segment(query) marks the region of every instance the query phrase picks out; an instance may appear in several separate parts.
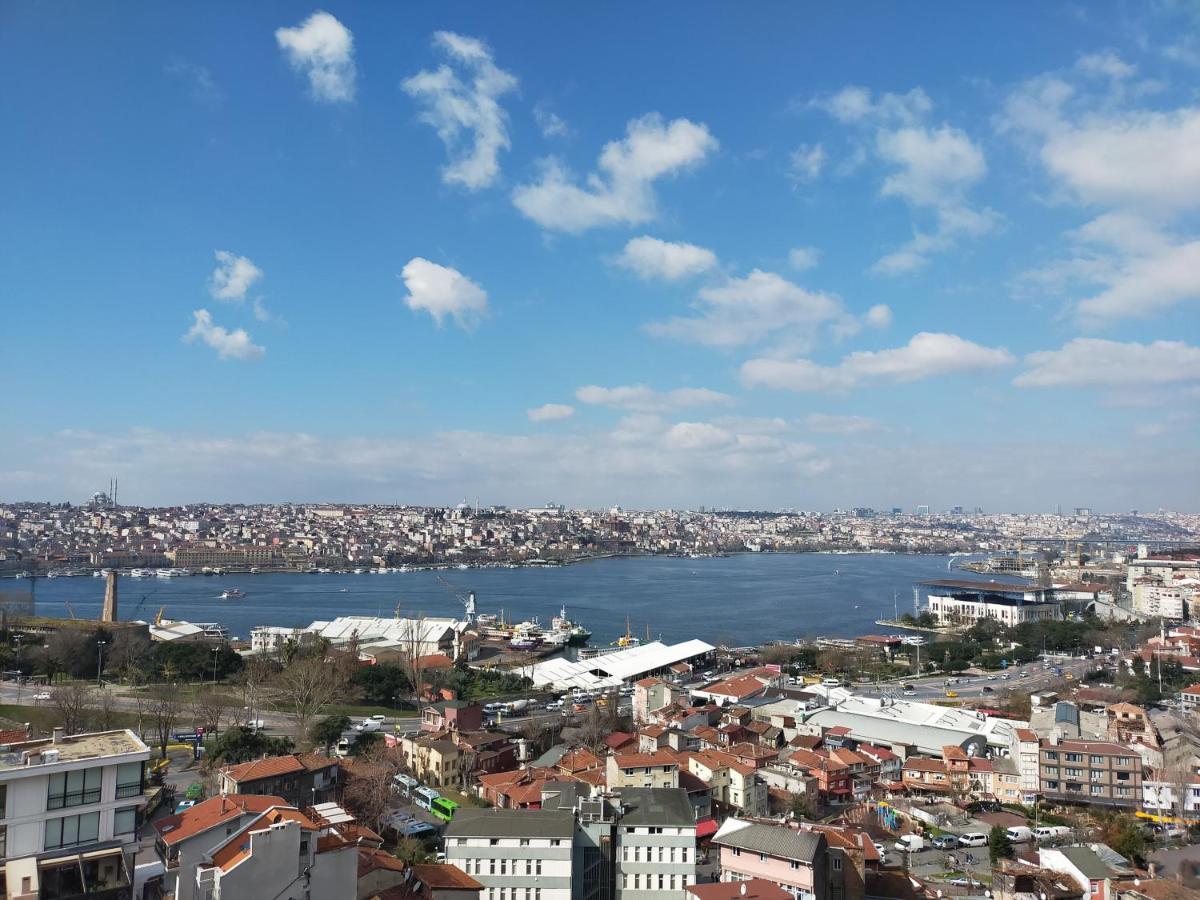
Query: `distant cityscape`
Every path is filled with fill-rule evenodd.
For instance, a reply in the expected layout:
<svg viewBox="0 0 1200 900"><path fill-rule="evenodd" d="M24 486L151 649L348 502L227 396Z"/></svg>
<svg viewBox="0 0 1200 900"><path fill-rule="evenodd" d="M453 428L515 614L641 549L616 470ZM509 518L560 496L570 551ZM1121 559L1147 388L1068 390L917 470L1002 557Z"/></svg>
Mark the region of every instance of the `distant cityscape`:
<svg viewBox="0 0 1200 900"><path fill-rule="evenodd" d="M302 571L317 568L345 569L433 564L555 564L607 555L709 555L750 552L805 552L991 553L1036 549L1065 550L1085 544L1106 547L1140 544L1167 547L1200 538L1200 514L1162 511L1099 515L1086 508L1035 514L991 513L956 506L947 510L856 507L832 512L786 511L570 509L554 504L524 508L462 504L451 507L320 504L198 504L170 507L143 507L118 504L108 492L98 492L86 505L0 502L0 574L74 574L98 568L151 568Z"/></svg>

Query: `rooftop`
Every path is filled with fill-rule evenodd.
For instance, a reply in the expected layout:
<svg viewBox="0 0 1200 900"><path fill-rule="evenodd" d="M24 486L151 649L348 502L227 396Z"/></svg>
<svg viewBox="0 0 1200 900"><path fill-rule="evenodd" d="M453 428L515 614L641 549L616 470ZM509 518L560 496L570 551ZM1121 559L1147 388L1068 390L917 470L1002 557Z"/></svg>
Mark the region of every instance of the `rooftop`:
<svg viewBox="0 0 1200 900"><path fill-rule="evenodd" d="M805 862L812 864L820 852L824 837L818 833L796 831L785 826L762 824L729 817L711 840L715 844L760 852L774 857Z"/></svg>
<svg viewBox="0 0 1200 900"><path fill-rule="evenodd" d="M274 807L287 807L287 803L283 798L266 795L246 795L232 794L210 798L181 813L165 817L153 823L162 841L169 846L204 832L215 826L248 814L261 814Z"/></svg>
<svg viewBox="0 0 1200 900"><path fill-rule="evenodd" d="M571 839L574 829L574 817L573 812L562 810L464 809L457 811L445 831L446 837L545 838Z"/></svg>
<svg viewBox="0 0 1200 900"><path fill-rule="evenodd" d="M695 825L695 815L686 790L674 788L624 788L616 793L624 810L621 820L622 825L633 826L659 826L686 827Z"/></svg>
<svg viewBox="0 0 1200 900"><path fill-rule="evenodd" d="M751 900L791 900L792 896L777 884L763 879L751 879L743 881L720 882L689 885L686 891L699 900Z"/></svg>
<svg viewBox="0 0 1200 900"><path fill-rule="evenodd" d="M50 738L0 745L0 772L21 769L32 766L57 764L142 753L149 754L149 748L133 732L126 729L115 730L61 737L56 741ZM44 751L57 751L57 758L47 758Z"/></svg>

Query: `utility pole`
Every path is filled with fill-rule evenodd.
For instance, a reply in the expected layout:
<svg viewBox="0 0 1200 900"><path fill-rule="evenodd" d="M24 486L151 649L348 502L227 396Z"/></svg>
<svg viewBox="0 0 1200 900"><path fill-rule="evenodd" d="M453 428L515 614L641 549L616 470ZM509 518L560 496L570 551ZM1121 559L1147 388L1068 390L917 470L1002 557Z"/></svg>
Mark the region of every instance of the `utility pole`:
<svg viewBox="0 0 1200 900"><path fill-rule="evenodd" d="M103 648L107 641L99 640L97 641L98 649L98 659L97 682L97 687L102 687L103 653Z"/></svg>

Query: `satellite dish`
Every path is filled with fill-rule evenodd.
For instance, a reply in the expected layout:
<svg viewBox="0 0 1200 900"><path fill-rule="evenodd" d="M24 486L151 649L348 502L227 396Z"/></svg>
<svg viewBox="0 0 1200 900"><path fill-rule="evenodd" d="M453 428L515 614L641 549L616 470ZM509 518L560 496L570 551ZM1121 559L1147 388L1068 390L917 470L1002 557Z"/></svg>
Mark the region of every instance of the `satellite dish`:
<svg viewBox="0 0 1200 900"><path fill-rule="evenodd" d="M741 882L739 888L739 893L742 897L746 895L746 886L745 882Z"/></svg>

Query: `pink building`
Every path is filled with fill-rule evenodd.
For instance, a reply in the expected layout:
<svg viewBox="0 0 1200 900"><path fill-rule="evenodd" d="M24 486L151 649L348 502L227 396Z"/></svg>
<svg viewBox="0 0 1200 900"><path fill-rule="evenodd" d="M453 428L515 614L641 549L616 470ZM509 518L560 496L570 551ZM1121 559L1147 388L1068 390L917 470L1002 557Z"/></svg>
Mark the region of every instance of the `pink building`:
<svg viewBox="0 0 1200 900"><path fill-rule="evenodd" d="M729 817L713 837L712 845L720 850L720 880L724 882L761 879L777 885L797 900L829 900L827 862L827 843L824 835L818 832L797 831L785 826L763 824Z"/></svg>

